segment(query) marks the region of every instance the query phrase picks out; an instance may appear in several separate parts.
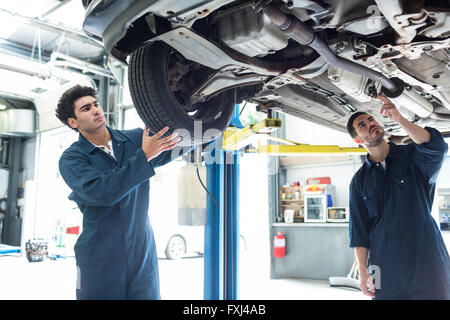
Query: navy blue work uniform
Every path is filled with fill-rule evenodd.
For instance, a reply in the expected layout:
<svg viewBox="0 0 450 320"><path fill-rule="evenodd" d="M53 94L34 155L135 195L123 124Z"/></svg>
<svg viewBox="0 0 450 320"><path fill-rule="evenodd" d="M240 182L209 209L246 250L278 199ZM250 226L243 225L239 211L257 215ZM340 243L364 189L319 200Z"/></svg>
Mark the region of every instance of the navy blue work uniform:
<svg viewBox="0 0 450 320"><path fill-rule="evenodd" d="M379 163L372 162L368 154L365 162L353 177L350 186L350 247L369 247L369 264L379 267L379 287L375 293L375 299L450 299L450 259L438 227L431 214L437 176L445 158L448 148L441 134L436 129L424 127L431 135L430 141L419 145L412 143L405 145L390 144L390 150L385 160L386 169Z"/></svg>
<svg viewBox="0 0 450 320"><path fill-rule="evenodd" d="M78 270L77 299L160 299L158 264L153 231L148 218L149 194L149 178L155 174L154 169L171 161L171 150L164 152L149 162L141 148L143 129L120 131L109 128L115 158L95 146L80 134L79 140L70 146L62 155L59 162L60 173L72 191L68 199L75 201L83 214L83 230L74 248Z"/></svg>

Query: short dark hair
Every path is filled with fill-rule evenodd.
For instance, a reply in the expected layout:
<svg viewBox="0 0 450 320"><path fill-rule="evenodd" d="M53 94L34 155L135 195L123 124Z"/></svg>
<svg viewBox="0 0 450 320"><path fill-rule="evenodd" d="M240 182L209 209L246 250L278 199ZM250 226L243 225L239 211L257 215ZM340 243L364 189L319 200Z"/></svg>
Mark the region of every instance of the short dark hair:
<svg viewBox="0 0 450 320"><path fill-rule="evenodd" d="M56 110L56 116L60 121L76 131L79 131L71 127L68 123L69 118L76 118L74 110L75 110L74 106L74 102L80 98L87 96L91 96L97 98L98 93L94 88L86 86L77 85L65 91L60 98Z"/></svg>
<svg viewBox="0 0 450 320"><path fill-rule="evenodd" d="M347 123L347 130L351 137L354 138L357 136L355 129L353 126L353 123L355 119L361 115L366 114L368 114L365 112L354 112L350 117Z"/></svg>

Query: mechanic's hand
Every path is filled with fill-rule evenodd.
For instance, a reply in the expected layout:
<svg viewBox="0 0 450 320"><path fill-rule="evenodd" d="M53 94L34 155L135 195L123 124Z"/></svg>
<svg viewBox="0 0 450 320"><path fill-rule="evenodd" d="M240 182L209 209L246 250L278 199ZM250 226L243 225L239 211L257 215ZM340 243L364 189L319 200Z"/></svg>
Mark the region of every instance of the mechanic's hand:
<svg viewBox="0 0 450 320"><path fill-rule="evenodd" d="M372 298L376 297L375 296L375 288L372 276L366 271L362 272L360 270L359 274L360 284L360 288L364 295L366 295Z"/></svg>
<svg viewBox="0 0 450 320"><path fill-rule="evenodd" d="M149 161L165 151L173 149L176 145L181 139L176 131L171 135L165 138L161 138L169 129L169 127L165 127L160 131L152 136L148 136L148 129L149 128L145 127L142 138L142 148L147 158L147 161Z"/></svg>
<svg viewBox="0 0 450 320"><path fill-rule="evenodd" d="M380 115L381 114L385 117L389 117L389 119L399 124L402 120L406 120L405 119L400 113L393 103L386 97L382 95L377 95L377 98L383 102L383 105L380 111Z"/></svg>

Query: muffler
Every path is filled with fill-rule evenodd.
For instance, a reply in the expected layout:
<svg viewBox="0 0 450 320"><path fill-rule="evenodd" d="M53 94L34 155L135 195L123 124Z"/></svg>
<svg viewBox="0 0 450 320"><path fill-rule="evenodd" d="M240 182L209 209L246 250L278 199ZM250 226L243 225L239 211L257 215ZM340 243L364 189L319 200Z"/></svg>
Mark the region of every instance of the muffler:
<svg viewBox="0 0 450 320"><path fill-rule="evenodd" d="M426 118L430 117L433 113L434 108L431 102L417 93L407 89L400 96L393 98L389 99L396 105L400 105L414 113L422 118Z"/></svg>

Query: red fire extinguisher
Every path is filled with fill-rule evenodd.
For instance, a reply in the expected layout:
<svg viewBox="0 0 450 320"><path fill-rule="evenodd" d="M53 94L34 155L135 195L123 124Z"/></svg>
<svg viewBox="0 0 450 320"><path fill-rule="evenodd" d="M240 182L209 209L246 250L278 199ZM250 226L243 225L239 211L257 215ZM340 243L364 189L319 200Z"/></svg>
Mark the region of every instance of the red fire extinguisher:
<svg viewBox="0 0 450 320"><path fill-rule="evenodd" d="M279 258L281 258L285 256L286 242L285 232L279 232L275 235L273 243L274 244L273 249L273 251L274 257Z"/></svg>

